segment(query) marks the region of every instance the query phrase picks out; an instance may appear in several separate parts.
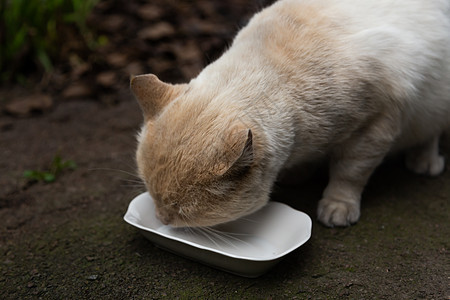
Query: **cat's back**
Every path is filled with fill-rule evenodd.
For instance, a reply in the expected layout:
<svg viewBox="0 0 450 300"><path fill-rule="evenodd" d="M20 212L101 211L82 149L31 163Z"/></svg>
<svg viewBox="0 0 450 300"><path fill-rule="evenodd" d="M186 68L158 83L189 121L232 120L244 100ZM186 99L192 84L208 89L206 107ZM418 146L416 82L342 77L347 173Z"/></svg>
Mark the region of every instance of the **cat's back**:
<svg viewBox="0 0 450 300"><path fill-rule="evenodd" d="M450 2L446 0L360 0L356 1L352 0L280 0L273 6L281 12L291 12L302 15L302 11L309 11L315 10L319 13L310 16L314 18L318 15L327 15L330 19L334 18L343 22L342 17L347 18L346 24L352 23L369 28L374 26L387 25L392 25L409 28L412 23L420 30L421 25L442 23L443 18L447 20L447 27L450 16Z"/></svg>
<svg viewBox="0 0 450 300"><path fill-rule="evenodd" d="M281 0L273 5L270 9L264 10L253 20L261 27L268 29L275 23L285 24L277 29L283 29L290 34L294 41L300 29L313 31L317 34L323 36L329 32L328 41L341 41L350 47L362 50L368 51L367 55L387 55L390 47L407 49L415 54L419 54L421 50L430 50L424 48L447 48L450 38L450 0L357 0ZM282 38L287 38L283 31L277 33ZM257 33L265 33L260 28ZM377 52L370 53L370 49Z"/></svg>
<svg viewBox="0 0 450 300"><path fill-rule="evenodd" d="M355 91L356 85L366 90L367 82L378 95L362 95L374 107L382 107L386 112L396 107L401 107L402 131L415 132L417 136L425 137L449 123L450 105L450 0L282 0L254 16L246 28L240 32L235 41L235 53L241 56L244 51L250 53L248 63L256 65L262 61L270 65L279 75L279 80L289 82L294 90L303 96L295 99L302 99L300 105L312 99L325 99L320 102L337 108L346 115L351 115L354 110L346 96L361 95L365 90ZM292 105L298 107L299 102L295 101Z"/></svg>
<svg viewBox="0 0 450 300"><path fill-rule="evenodd" d="M270 51L281 52L283 56L292 60L307 57L302 53L309 55L329 51L336 52L336 58L329 54L326 58L339 60L353 58L352 62L373 60L387 68L400 69L406 74L425 72L423 68L443 63L450 64L450 1L446 0L319 0L281 0L256 15L245 29L236 37L235 44L253 44L255 48L267 48L266 54L271 55ZM294 62L288 60L287 65Z"/></svg>

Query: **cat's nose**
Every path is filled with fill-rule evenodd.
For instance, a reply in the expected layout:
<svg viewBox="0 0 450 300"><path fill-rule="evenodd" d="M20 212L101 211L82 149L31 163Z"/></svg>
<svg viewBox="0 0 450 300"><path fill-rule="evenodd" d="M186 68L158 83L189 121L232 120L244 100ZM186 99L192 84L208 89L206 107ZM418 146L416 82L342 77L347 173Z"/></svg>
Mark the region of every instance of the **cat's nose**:
<svg viewBox="0 0 450 300"><path fill-rule="evenodd" d="M160 219L163 224L165 225L169 225L170 223L170 218L166 217L164 217Z"/></svg>
<svg viewBox="0 0 450 300"><path fill-rule="evenodd" d="M165 225L169 225L171 221L172 217L171 219L168 215L162 214L158 212L156 212L156 217Z"/></svg>

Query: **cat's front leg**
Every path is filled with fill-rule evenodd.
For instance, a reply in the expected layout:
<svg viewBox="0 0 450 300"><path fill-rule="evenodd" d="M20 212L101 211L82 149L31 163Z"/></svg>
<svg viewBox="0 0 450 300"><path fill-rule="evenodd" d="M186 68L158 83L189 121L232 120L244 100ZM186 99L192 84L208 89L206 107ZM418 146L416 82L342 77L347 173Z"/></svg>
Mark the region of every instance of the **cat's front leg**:
<svg viewBox="0 0 450 300"><path fill-rule="evenodd" d="M360 216L360 195L355 187L347 184L341 184L334 180L331 180L326 189L323 196L318 205L318 220L328 227L341 226L348 226L357 222Z"/></svg>
<svg viewBox="0 0 450 300"><path fill-rule="evenodd" d="M325 226L348 226L358 221L360 216L360 200L362 192L367 181L374 170L381 162L389 150L397 135L396 126L391 118L383 117L372 122L363 130L359 130L353 134L350 138L338 146L333 151L330 166L330 177L329 182L318 205L318 218Z"/></svg>

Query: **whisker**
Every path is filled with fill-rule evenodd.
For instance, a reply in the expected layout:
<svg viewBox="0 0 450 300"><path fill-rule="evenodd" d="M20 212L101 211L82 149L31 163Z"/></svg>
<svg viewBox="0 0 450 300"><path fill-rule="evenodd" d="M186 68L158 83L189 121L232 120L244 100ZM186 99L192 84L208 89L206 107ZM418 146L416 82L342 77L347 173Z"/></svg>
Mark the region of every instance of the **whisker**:
<svg viewBox="0 0 450 300"><path fill-rule="evenodd" d="M204 236L214 244L217 248L221 249L222 247L210 236L206 233L201 230L201 227L196 227L195 230L195 232L202 234Z"/></svg>
<svg viewBox="0 0 450 300"><path fill-rule="evenodd" d="M245 233L229 232L220 230L210 227L208 227L209 229L218 233L221 233L226 234L232 236L251 236L251 234L247 233Z"/></svg>
<svg viewBox="0 0 450 300"><path fill-rule="evenodd" d="M237 249L239 247L233 243L232 240L233 239L226 239L228 238L226 237L231 238L225 235L222 235L219 233L213 231L209 228L208 227L204 227L200 229L202 230L206 230L204 231L214 236L224 243ZM234 240L241 242L241 240L234 238Z"/></svg>
<svg viewBox="0 0 450 300"><path fill-rule="evenodd" d="M138 188L141 190L141 194L144 189L145 191L145 186L139 185L122 184L121 184L120 186L122 187L129 188Z"/></svg>
<svg viewBox="0 0 450 300"><path fill-rule="evenodd" d="M219 235L223 235L223 236L233 240L247 245L247 246L251 246L251 244L245 241L234 236L233 237L233 233L229 233L215 230L215 233L213 228L208 228L210 231ZM241 235L245 235L250 236L250 234L239 234ZM236 235L235 233L234 235Z"/></svg>
<svg viewBox="0 0 450 300"><path fill-rule="evenodd" d="M223 236L219 234L212 231L210 231L208 227L202 227L201 230L202 230L207 234L211 235L213 237L217 238L217 240L221 241L223 245L224 244L230 246L236 249L239 247L233 243L232 240L226 238L228 237L224 236Z"/></svg>
<svg viewBox="0 0 450 300"><path fill-rule="evenodd" d="M185 224L189 224L189 218L190 220L189 216L184 213L184 211L181 211L180 216L182 220ZM191 227L187 226L188 227L184 227L192 236L193 234L194 236L195 232Z"/></svg>
<svg viewBox="0 0 450 300"><path fill-rule="evenodd" d="M208 232L207 228L205 227L197 226L198 225L198 223L194 221L191 217L182 210L181 210L179 214L182 220L185 224L191 224L191 226L189 226L183 228L187 229L192 235L201 235L211 242L219 249L223 249L223 247L217 242L222 240L222 243L226 243L230 244L230 242L223 238L213 232ZM196 226L197 227L193 227L192 226ZM216 241L217 238L218 241Z"/></svg>
<svg viewBox="0 0 450 300"><path fill-rule="evenodd" d="M140 181L141 180L127 179L119 179L122 181L131 183L140 184L143 186L145 186L144 182Z"/></svg>
<svg viewBox="0 0 450 300"><path fill-rule="evenodd" d="M251 222L251 223L260 224L261 222L256 220L248 219L250 218L241 217L240 219L244 221Z"/></svg>
<svg viewBox="0 0 450 300"><path fill-rule="evenodd" d="M128 175L134 177L138 179L142 179L137 175L135 174L124 170L111 168L90 168L87 170L92 171L107 171L116 172Z"/></svg>

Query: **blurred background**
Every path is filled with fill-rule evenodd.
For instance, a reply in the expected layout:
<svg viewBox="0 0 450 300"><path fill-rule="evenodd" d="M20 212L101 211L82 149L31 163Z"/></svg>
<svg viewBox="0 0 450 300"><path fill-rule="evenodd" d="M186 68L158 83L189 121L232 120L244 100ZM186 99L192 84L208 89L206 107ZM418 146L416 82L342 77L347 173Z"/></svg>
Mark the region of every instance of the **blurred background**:
<svg viewBox="0 0 450 300"><path fill-rule="evenodd" d="M230 43L237 30L243 26L254 12L267 5L269 1L244 1L240 0L222 1L188 1L158 0L148 1L130 0L0 0L1 19L0 28L1 52L0 59L1 81L0 100L2 112L14 115L25 115L49 109L54 102L83 97L91 97L108 104L120 101L117 92L127 87L130 74L156 73L163 80L173 82L185 81L195 76L204 66L218 57ZM29 100L29 104L14 98L31 94L39 94L39 99Z"/></svg>

